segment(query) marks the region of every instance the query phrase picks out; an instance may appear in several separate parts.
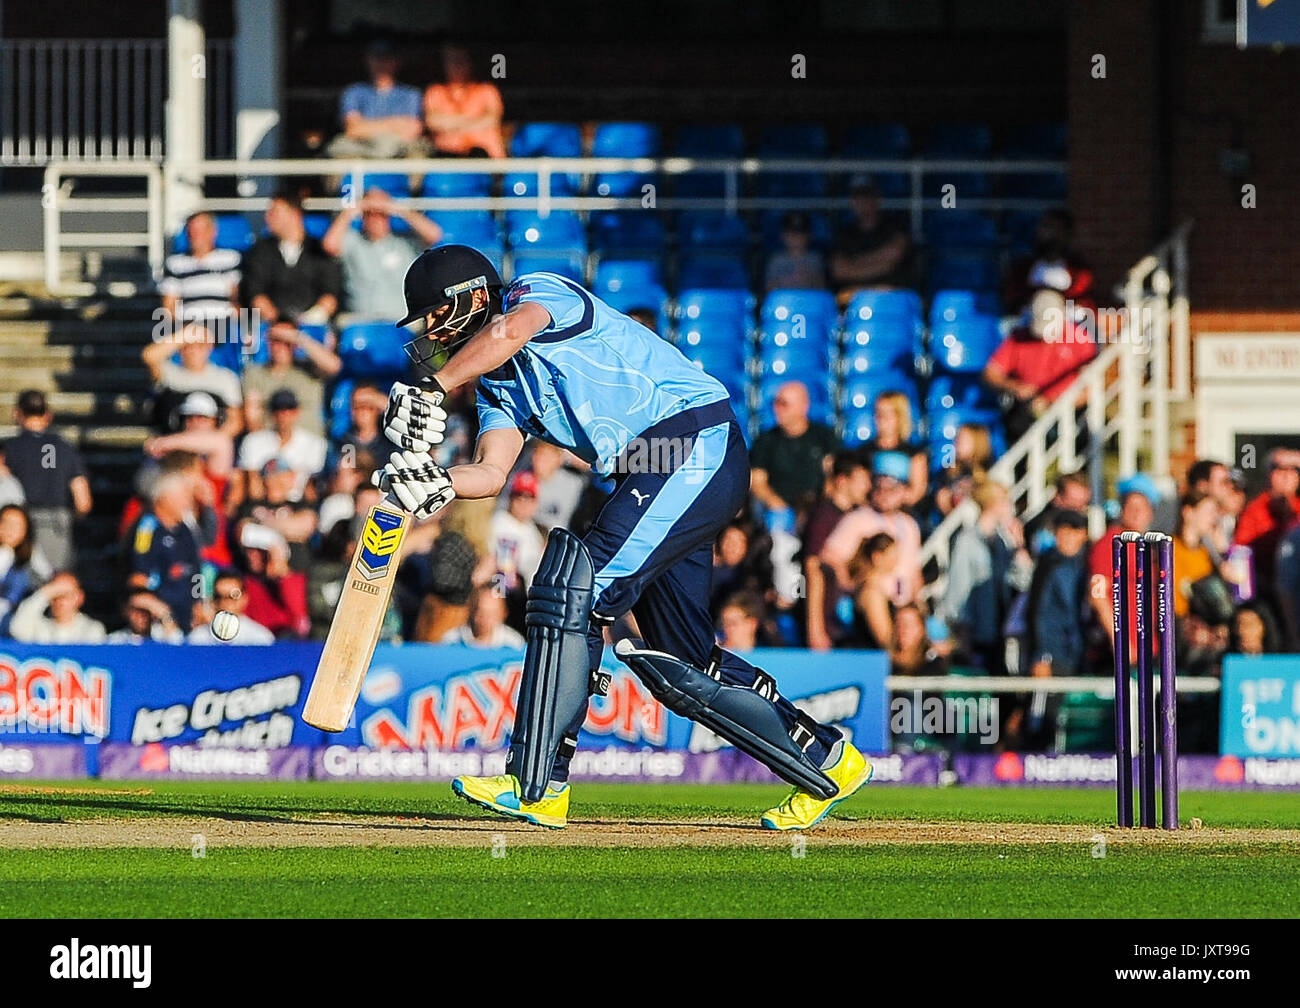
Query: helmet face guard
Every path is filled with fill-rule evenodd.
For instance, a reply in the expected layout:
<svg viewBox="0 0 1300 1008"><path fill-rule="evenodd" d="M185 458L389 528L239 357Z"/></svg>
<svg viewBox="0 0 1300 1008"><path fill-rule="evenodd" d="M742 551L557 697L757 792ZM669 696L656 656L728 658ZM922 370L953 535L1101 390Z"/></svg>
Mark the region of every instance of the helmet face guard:
<svg viewBox="0 0 1300 1008"><path fill-rule="evenodd" d="M481 330L490 317L490 296L483 298L481 304L475 307L475 292L480 289L490 295L487 276L480 276L444 289L446 300L430 306L404 327L414 338L403 347L405 352L413 364L429 367L435 371L441 368L457 349ZM438 312L448 304L451 308L440 317L432 328L427 328L427 316Z"/></svg>

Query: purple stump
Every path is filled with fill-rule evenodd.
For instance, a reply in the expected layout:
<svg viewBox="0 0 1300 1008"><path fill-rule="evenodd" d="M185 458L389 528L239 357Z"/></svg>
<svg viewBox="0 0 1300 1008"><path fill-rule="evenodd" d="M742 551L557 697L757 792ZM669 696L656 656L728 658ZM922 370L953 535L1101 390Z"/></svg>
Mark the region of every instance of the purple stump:
<svg viewBox="0 0 1300 1008"><path fill-rule="evenodd" d="M1167 830L1178 830L1178 798L1175 633L1172 609L1174 585L1173 576L1173 539L1161 535L1158 550L1159 580L1158 585L1157 620L1160 636L1160 682L1162 826Z"/></svg>
<svg viewBox="0 0 1300 1008"><path fill-rule="evenodd" d="M1127 548L1133 533L1123 532L1112 539L1112 609L1114 632L1115 694L1117 824L1121 827L1133 827L1133 768L1130 718L1130 685L1131 677L1129 643L1129 616L1124 578L1128 567Z"/></svg>
<svg viewBox="0 0 1300 1008"><path fill-rule="evenodd" d="M1144 828L1154 828L1156 824L1155 765L1154 684L1152 617L1151 551L1145 538L1139 537L1135 547L1135 608L1137 669L1138 793L1139 825Z"/></svg>

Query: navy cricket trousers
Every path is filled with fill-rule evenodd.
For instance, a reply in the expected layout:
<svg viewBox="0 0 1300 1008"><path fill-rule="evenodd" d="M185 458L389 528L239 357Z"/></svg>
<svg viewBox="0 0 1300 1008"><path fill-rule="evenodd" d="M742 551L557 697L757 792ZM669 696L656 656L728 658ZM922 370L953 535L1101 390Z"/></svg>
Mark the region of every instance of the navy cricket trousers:
<svg viewBox="0 0 1300 1008"><path fill-rule="evenodd" d="M714 541L745 504L750 482L749 454L729 403L723 401L670 416L639 435L620 458L615 474L616 487L583 540L591 555L595 572L593 623L588 639L592 669L599 667L603 649L602 626L631 610L647 646L705 669L716 643L709 607ZM723 650L720 671L725 682L748 687L754 684L756 668L739 656ZM842 734L836 729L820 725L807 756L819 765ZM780 695L775 702L788 728L794 728L796 708ZM568 780L568 758L560 755L551 780ZM586 704L566 732L575 738L586 716Z"/></svg>

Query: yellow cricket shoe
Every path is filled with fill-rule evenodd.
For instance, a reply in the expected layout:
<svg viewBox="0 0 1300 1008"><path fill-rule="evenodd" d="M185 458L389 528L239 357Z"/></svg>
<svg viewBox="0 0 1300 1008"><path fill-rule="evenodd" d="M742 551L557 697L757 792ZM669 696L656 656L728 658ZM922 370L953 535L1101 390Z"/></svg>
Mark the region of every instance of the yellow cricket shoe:
<svg viewBox="0 0 1300 1008"><path fill-rule="evenodd" d="M854 746L845 740L840 758L830 767L823 771L840 788L833 798L823 799L796 787L781 805L764 813L760 821L766 829L784 831L808 829L820 822L839 803L851 796L871 779L873 767Z"/></svg>
<svg viewBox="0 0 1300 1008"><path fill-rule="evenodd" d="M471 803L498 814L553 829L565 828L571 790L567 782L559 786L548 785L542 799L534 803L521 800L519 783L512 774L487 777L459 776L452 781L452 792Z"/></svg>

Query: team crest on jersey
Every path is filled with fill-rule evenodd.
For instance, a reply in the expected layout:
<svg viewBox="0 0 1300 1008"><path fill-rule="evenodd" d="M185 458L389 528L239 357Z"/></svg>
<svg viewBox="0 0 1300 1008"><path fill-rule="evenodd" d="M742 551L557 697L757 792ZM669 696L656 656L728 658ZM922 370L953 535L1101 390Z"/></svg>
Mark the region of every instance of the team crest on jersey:
<svg viewBox="0 0 1300 1008"><path fill-rule="evenodd" d="M402 515L378 508L367 520L362 530L358 571L366 579L378 578L386 571L401 542L403 536Z"/></svg>

